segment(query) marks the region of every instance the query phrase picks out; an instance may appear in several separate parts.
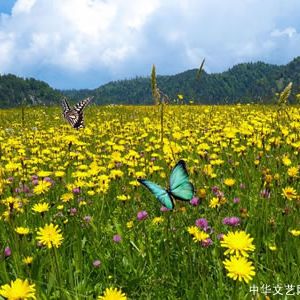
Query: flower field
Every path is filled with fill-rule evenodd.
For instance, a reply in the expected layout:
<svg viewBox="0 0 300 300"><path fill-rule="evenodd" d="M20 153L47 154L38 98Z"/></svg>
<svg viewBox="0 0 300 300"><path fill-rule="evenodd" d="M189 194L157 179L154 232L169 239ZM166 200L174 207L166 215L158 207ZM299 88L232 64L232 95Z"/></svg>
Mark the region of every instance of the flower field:
<svg viewBox="0 0 300 300"><path fill-rule="evenodd" d="M278 297L295 299L300 293L300 191L299 187L300 143L300 109L294 106L281 111L275 106L246 105L224 106L197 106L164 106L163 124L158 106L140 107L120 106L88 107L85 112L85 129L75 130L61 118L61 108L26 108L23 114L21 109L0 110L0 295L5 299L259 299ZM168 210L136 179L146 178L165 188L169 186L169 177L173 167L181 159L185 161L190 179L195 188L195 194L191 201L177 201L174 210Z"/></svg>

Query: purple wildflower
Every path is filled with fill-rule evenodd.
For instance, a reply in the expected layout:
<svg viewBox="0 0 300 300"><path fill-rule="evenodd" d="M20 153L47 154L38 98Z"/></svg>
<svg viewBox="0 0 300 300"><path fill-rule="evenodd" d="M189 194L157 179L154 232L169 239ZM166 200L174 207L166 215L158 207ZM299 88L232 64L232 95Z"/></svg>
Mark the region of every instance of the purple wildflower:
<svg viewBox="0 0 300 300"><path fill-rule="evenodd" d="M78 187L75 188L71 191L75 194L79 194L80 192L80 188Z"/></svg>
<svg viewBox="0 0 300 300"><path fill-rule="evenodd" d="M114 235L113 237L113 241L116 243L122 242L121 241L122 239L120 235L116 234L118 235Z"/></svg>
<svg viewBox="0 0 300 300"><path fill-rule="evenodd" d="M51 177L46 177L42 180L50 183L51 183L52 186L54 182L53 179L49 178Z"/></svg>
<svg viewBox="0 0 300 300"><path fill-rule="evenodd" d="M4 252L4 256L7 257L11 256L12 252L10 247L6 246L8 247L5 247Z"/></svg>
<svg viewBox="0 0 300 300"><path fill-rule="evenodd" d="M88 215L83 218L83 219L85 223L90 223L92 219L92 217Z"/></svg>
<svg viewBox="0 0 300 300"><path fill-rule="evenodd" d="M137 218L139 221L146 219L148 217L148 213L145 211L140 211L139 213L138 211Z"/></svg>
<svg viewBox="0 0 300 300"><path fill-rule="evenodd" d="M170 211L169 210L167 207L163 206L160 208L161 213L162 212Z"/></svg>
<svg viewBox="0 0 300 300"><path fill-rule="evenodd" d="M198 206L199 204L199 198L198 197L194 197L190 200L190 204L193 206Z"/></svg>
<svg viewBox="0 0 300 300"><path fill-rule="evenodd" d="M18 187L16 188L15 189L15 193L21 193L22 189Z"/></svg>
<svg viewBox="0 0 300 300"><path fill-rule="evenodd" d="M199 218L201 219L197 219L195 222L195 225L198 227L203 229L204 231L208 226L208 221L204 218Z"/></svg>
<svg viewBox="0 0 300 300"><path fill-rule="evenodd" d="M8 176L7 181L9 181L9 183L12 183L14 179L13 177L9 177Z"/></svg>
<svg viewBox="0 0 300 300"><path fill-rule="evenodd" d="M39 182L38 179L33 179L32 182L33 185L38 185Z"/></svg>
<svg viewBox="0 0 300 300"><path fill-rule="evenodd" d="M70 208L70 215L72 216L76 215L77 211L77 209L75 208Z"/></svg>
<svg viewBox="0 0 300 300"><path fill-rule="evenodd" d="M96 260L93 262L93 266L96 268L99 268L101 264L101 261L100 260Z"/></svg>
<svg viewBox="0 0 300 300"><path fill-rule="evenodd" d="M202 247L206 248L212 245L213 243L213 241L209 238L206 239L201 242Z"/></svg>
<svg viewBox="0 0 300 300"><path fill-rule="evenodd" d="M240 198L238 197L234 197L233 202L235 203L239 203L240 202Z"/></svg>
<svg viewBox="0 0 300 300"><path fill-rule="evenodd" d="M224 225L233 226L233 227L241 225L240 224L240 219L237 217L228 217L224 218L222 222Z"/></svg>
<svg viewBox="0 0 300 300"><path fill-rule="evenodd" d="M214 186L212 187L212 191L216 196L217 192L219 192L219 187L218 186Z"/></svg>

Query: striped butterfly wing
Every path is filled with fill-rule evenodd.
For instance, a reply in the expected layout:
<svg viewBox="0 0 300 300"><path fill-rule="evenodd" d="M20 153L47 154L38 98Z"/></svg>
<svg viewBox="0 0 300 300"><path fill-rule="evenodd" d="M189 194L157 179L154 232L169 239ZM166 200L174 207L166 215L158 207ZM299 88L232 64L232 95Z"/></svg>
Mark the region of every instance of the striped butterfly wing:
<svg viewBox="0 0 300 300"><path fill-rule="evenodd" d="M89 97L79 102L75 105L73 109L79 113L82 113L85 107L90 103L93 98L94 97Z"/></svg>
<svg viewBox="0 0 300 300"><path fill-rule="evenodd" d="M65 118L65 114L69 111L71 110L69 105L66 99L64 98L63 97L62 102L63 115Z"/></svg>
<svg viewBox="0 0 300 300"><path fill-rule="evenodd" d="M94 97L89 97L85 99L76 104L73 109L74 114L74 116L76 111L77 115L74 119L75 122L73 126L75 129L79 129L84 127L83 111L86 106L90 103L93 98Z"/></svg>
<svg viewBox="0 0 300 300"><path fill-rule="evenodd" d="M187 171L185 162L181 159L175 166L172 171L170 177L170 191L171 195L175 197L177 199L184 201L190 201L192 198L194 194L194 188L193 184L189 181L189 177Z"/></svg>
<svg viewBox="0 0 300 300"><path fill-rule="evenodd" d="M62 103L63 107L63 113L65 118L73 128L78 129L83 128L84 126L83 111L85 107L89 104L93 97L89 97L77 103L71 110L67 100L63 99Z"/></svg>
<svg viewBox="0 0 300 300"><path fill-rule="evenodd" d="M83 120L83 115L78 114L74 109L72 109L64 114L66 119L73 128L78 129L84 127Z"/></svg>
<svg viewBox="0 0 300 300"><path fill-rule="evenodd" d="M169 209L173 209L174 207L174 203L172 198L170 194L164 189L158 185L148 180L144 179L137 179L138 181L139 182L145 186L157 199L162 205Z"/></svg>
<svg viewBox="0 0 300 300"><path fill-rule="evenodd" d="M62 99L62 104L63 114L64 118L68 121L73 128L78 121L79 117L77 112L70 108L70 106L65 98Z"/></svg>

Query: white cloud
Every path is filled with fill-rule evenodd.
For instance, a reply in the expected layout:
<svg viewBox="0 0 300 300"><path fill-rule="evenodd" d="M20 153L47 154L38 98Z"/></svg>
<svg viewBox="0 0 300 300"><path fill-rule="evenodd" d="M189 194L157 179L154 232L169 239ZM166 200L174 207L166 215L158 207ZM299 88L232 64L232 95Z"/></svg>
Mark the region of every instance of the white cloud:
<svg viewBox="0 0 300 300"><path fill-rule="evenodd" d="M98 86L106 81L149 74L152 64L156 63L158 74L172 74L191 68L197 68L205 56L206 60L205 69L213 72L222 71L235 63L259 60L275 63L286 63L299 53L300 45L300 2L296 0L230 0L226 1L216 0L89 0L17 0L10 15L0 15L0 72L10 72L24 76L33 76L43 79L57 87L87 87Z"/></svg>
<svg viewBox="0 0 300 300"><path fill-rule="evenodd" d="M296 33L297 35L297 32L295 28L291 27L288 27L282 30L276 29L271 32L271 36L274 37L289 36L287 37L292 38Z"/></svg>
<svg viewBox="0 0 300 300"><path fill-rule="evenodd" d="M76 0L42 0L38 1L32 0L18 0L12 10L12 15L2 20L0 31L2 41L12 44L11 51L4 51L6 61L0 67L0 71L6 71L11 68L9 61L13 60L18 63L12 71L22 70L42 62L71 71L85 71L91 67L110 67L126 59L129 55L133 55L136 51L135 42L139 38L140 32L148 17L159 5L158 1L153 1L141 0L131 6L125 1L120 0L108 1Z"/></svg>
<svg viewBox="0 0 300 300"><path fill-rule="evenodd" d="M31 10L36 1L37 0L19 0L21 1L17 1L13 8L12 13L15 16L19 14L23 14L30 13Z"/></svg>

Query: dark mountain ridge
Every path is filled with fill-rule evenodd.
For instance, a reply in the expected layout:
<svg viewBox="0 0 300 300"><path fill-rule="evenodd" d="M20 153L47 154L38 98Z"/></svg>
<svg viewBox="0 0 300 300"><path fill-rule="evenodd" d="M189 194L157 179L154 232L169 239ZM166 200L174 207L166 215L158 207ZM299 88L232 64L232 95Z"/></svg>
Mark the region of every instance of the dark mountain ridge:
<svg viewBox="0 0 300 300"><path fill-rule="evenodd" d="M300 57L298 57L286 65L281 66L268 64L262 62L237 64L228 70L221 73L216 73L208 74L204 70L199 81L196 79L197 69L189 70L175 75L161 76L157 76L157 83L160 89L172 99L176 100L178 94L183 94L185 102L194 101L194 103L217 104L238 102L242 103L249 102L273 102L275 93L280 92L291 80L293 83L292 100L299 92L300 88ZM61 98L65 96L75 101L82 99L88 96L94 96L94 103L99 104L153 104L152 99L150 77L138 77L131 79L122 80L110 82L92 90L87 89L77 90L67 90L61 91L53 89L46 83L32 78L26 79L21 78L14 75L9 74L0 76L0 107L13 107L21 105L55 105L59 104Z"/></svg>

